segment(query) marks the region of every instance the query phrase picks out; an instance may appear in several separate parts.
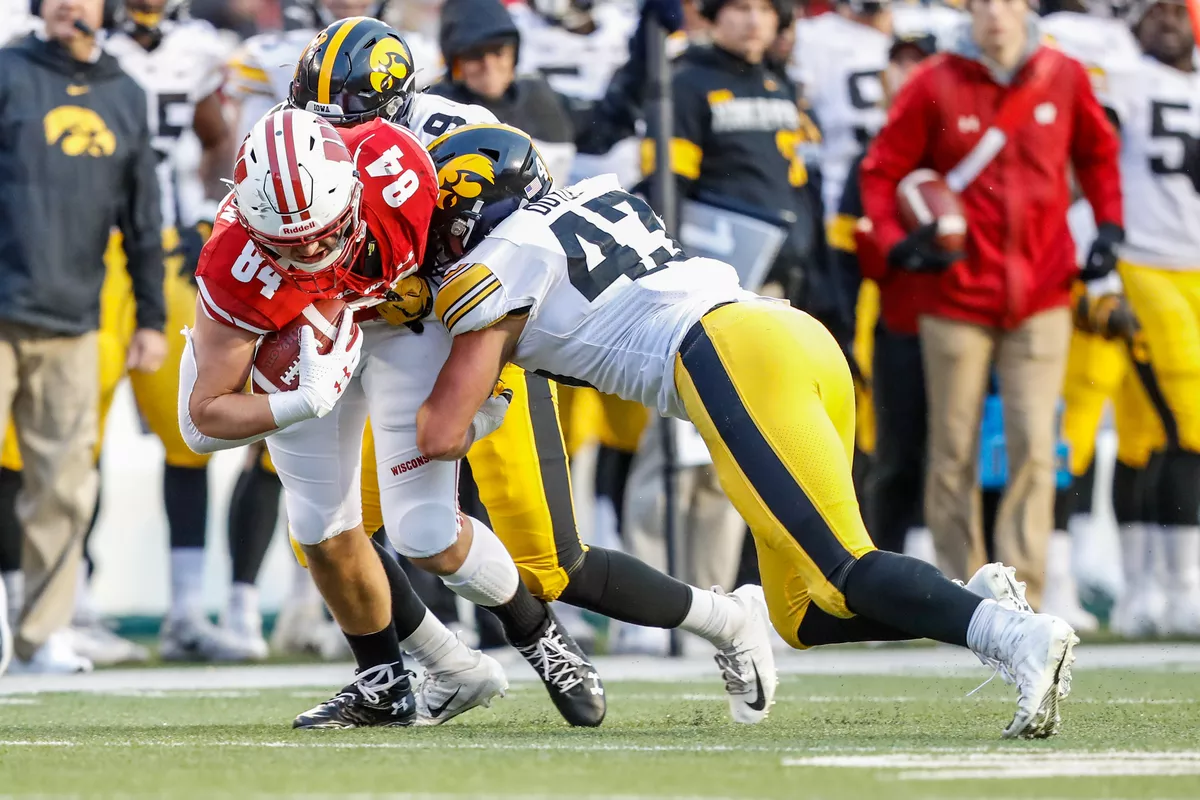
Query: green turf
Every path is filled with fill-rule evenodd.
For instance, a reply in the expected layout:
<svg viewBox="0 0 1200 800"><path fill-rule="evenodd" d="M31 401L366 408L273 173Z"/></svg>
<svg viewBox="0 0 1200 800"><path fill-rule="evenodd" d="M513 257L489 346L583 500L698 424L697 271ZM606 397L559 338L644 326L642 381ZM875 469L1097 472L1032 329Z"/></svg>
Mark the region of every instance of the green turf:
<svg viewBox="0 0 1200 800"><path fill-rule="evenodd" d="M1200 759L1200 675L1159 672L1093 671L1077 675L1062 735L1046 742L1000 742L999 731L1012 715L1011 689L996 682L970 698L971 680L928 677L788 677L768 721L758 726L734 726L716 683L621 683L609 685L610 716L600 730L571 730L561 723L539 687L521 684L492 710L475 712L441 728L294 733L287 725L294 714L326 696L316 691L44 695L0 699L0 795L131 795L177 797L449 794L466 797L668 796L891 800L918 798L1200 798L1200 776L1166 776L1161 762L1135 777L1086 776L1033 779L912 780L924 768L787 766L786 759L896 755L983 758L999 752L1001 764L1017 765L1037 759L1053 768L1078 761L1081 751L1187 752ZM1130 757L1112 753L1099 764Z"/></svg>

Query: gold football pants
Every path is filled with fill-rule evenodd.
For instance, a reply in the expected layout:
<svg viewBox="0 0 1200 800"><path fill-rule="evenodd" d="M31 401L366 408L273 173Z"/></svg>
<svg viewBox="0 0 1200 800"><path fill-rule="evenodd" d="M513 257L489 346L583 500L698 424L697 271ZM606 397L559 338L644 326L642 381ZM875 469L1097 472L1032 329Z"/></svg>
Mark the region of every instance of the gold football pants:
<svg viewBox="0 0 1200 800"><path fill-rule="evenodd" d="M536 596L547 601L557 599L569 582L569 573L581 563L586 547L581 543L575 521L565 444L557 416L555 384L510 364L501 372L501 379L514 393L502 426L472 447L467 456L478 491L493 529L515 561L525 586ZM383 526L373 441L369 423L364 437L362 479L363 521L368 535Z"/></svg>
<svg viewBox="0 0 1200 800"><path fill-rule="evenodd" d="M851 476L855 430L854 386L848 366L838 344L821 324L804 313L779 303L743 302L721 306L706 314L685 338L675 365L676 386L689 416L705 440L726 494L750 527L756 541L762 583L774 627L792 647L802 648L797 633L810 601L839 619L852 617L841 591L830 579L847 561L874 550L861 516Z"/></svg>

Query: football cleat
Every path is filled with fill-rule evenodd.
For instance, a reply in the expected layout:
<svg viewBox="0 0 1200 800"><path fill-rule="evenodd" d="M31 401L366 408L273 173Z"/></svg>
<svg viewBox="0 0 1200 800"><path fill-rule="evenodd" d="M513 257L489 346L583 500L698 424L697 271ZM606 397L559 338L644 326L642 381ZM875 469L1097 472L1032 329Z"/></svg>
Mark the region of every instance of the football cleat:
<svg viewBox="0 0 1200 800"><path fill-rule="evenodd" d="M537 673L546 687L554 704L567 722L573 726L594 727L601 725L606 712L605 692L599 676L578 645L560 625L552 610L547 608L549 620L546 628L537 640L528 646L516 648Z"/></svg>
<svg viewBox="0 0 1200 800"><path fill-rule="evenodd" d="M1044 738L1057 733L1061 724L1059 709L1060 701L1068 695L1071 669L1074 661L1074 647L1079 640L1071 626L1059 618L1048 615L1022 613L997 607L991 626L981 647L982 653L996 664L999 673L1005 681L1016 685L1018 690L1018 708L1011 723L1003 731L1003 738Z"/></svg>
<svg viewBox="0 0 1200 800"><path fill-rule="evenodd" d="M966 589L979 596L996 600L1002 607L1019 612L1032 613L1032 609L1026 598L1026 584L1016 580L1014 567L995 562L985 565L978 570L965 585Z"/></svg>
<svg viewBox="0 0 1200 800"><path fill-rule="evenodd" d="M365 727L397 727L410 726L416 721L417 711L410 680L413 673L403 670L400 661L376 666L357 673L357 679L332 698L297 716L292 724L294 729L345 729Z"/></svg>
<svg viewBox="0 0 1200 800"><path fill-rule="evenodd" d="M771 628L762 588L756 585L743 585L730 595L744 610L744 621L728 645L719 649L714 658L721 672L729 700L731 715L735 722L751 724L760 722L766 718L773 703L778 681L772 647ZM720 593L719 586L712 590Z"/></svg>
<svg viewBox="0 0 1200 800"><path fill-rule="evenodd" d="M91 661L74 650L71 639L66 630L59 630L52 634L28 660L15 660L10 665L10 674L39 675L58 675L93 672L93 666Z"/></svg>
<svg viewBox="0 0 1200 800"><path fill-rule="evenodd" d="M260 661L267 657L265 642L260 638L253 641L245 641L214 625L206 617L187 617L169 618L164 622L160 635L160 657L166 661L235 662Z"/></svg>
<svg viewBox="0 0 1200 800"><path fill-rule="evenodd" d="M149 660L150 654L147 648L117 635L99 620L89 620L84 624L74 625L66 629L75 652L92 661L95 666L109 666L131 663L143 663Z"/></svg>
<svg viewBox="0 0 1200 800"><path fill-rule="evenodd" d="M496 696L504 697L508 689L508 681L499 662L484 653L476 652L478 662L472 667L454 672L442 673L427 672L417 694L417 716L415 724L419 726L437 726L478 706L489 707Z"/></svg>

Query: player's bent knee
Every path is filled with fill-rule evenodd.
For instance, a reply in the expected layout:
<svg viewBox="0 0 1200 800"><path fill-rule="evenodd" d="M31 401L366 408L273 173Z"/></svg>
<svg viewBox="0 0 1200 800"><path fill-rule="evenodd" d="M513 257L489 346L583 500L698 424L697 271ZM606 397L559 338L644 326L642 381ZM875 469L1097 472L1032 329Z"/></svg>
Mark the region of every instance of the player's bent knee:
<svg viewBox="0 0 1200 800"><path fill-rule="evenodd" d="M387 525L388 537L396 551L410 559L430 559L446 552L457 542L460 527L457 509L444 503L425 503L410 507L402 512L394 525ZM428 570L433 571L429 566L423 566Z"/></svg>
<svg viewBox="0 0 1200 800"><path fill-rule="evenodd" d="M358 529L361 525L361 517L349 521L342 514L321 514L319 509L309 508L310 513L289 514L289 528L291 537L302 547L311 548L336 537L345 532ZM295 511L292 507L289 512Z"/></svg>

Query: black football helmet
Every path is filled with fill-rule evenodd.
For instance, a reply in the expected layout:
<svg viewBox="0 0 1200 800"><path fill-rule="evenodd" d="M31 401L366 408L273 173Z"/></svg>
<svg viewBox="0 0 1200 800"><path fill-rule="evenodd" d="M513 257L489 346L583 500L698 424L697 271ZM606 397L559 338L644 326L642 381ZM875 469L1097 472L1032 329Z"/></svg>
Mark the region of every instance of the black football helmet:
<svg viewBox="0 0 1200 800"><path fill-rule="evenodd" d="M530 137L518 129L504 125L483 124L459 127L433 141L427 148L437 171L439 194L431 220L431 226L423 268L426 273L437 274L476 246L501 222L527 203L540 199L550 191L552 182L548 168Z"/></svg>
<svg viewBox="0 0 1200 800"><path fill-rule="evenodd" d="M288 105L320 115L332 124L346 126L359 124L378 117L401 122L406 121L413 95L416 70L410 49L397 31L381 21L367 17L352 17L335 22L321 30L305 49L298 62L289 93Z"/></svg>

